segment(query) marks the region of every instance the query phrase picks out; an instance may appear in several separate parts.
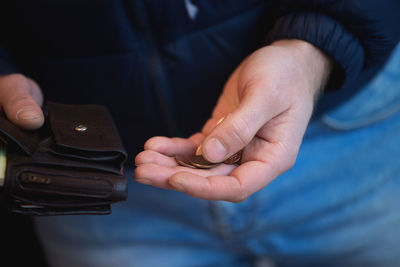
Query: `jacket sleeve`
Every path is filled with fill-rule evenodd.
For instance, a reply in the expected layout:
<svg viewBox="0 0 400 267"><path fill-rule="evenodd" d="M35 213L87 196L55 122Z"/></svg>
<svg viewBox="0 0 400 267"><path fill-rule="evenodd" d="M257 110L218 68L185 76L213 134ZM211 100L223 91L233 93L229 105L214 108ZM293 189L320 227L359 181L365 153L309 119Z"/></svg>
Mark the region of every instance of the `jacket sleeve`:
<svg viewBox="0 0 400 267"><path fill-rule="evenodd" d="M318 0L281 0L276 3L279 16L267 37L268 43L281 39L301 39L311 43L325 52L336 62L331 80L327 86L327 90L337 89L357 78L362 72L367 71L386 62L394 48L400 39L400 0L394 0Z"/></svg>

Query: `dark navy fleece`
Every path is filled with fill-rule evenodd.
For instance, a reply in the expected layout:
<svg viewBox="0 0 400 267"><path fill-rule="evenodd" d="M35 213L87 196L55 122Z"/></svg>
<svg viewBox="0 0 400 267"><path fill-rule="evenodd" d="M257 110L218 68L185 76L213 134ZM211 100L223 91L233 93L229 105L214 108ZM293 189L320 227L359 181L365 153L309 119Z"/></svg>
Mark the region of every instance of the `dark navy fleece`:
<svg viewBox="0 0 400 267"><path fill-rule="evenodd" d="M330 109L347 99L375 74L388 58L400 37L400 0L282 0L278 1L264 0L95 0L2 0L0 4L0 74L20 72L36 80L43 90L46 99L68 103L95 103L107 105L115 117L124 142L132 157L141 149L146 139L154 135L187 136L199 130L208 117L229 75L242 60L255 49L279 39L296 38L305 40L320 48L336 61L335 70L327 89L319 104L317 114Z"/></svg>

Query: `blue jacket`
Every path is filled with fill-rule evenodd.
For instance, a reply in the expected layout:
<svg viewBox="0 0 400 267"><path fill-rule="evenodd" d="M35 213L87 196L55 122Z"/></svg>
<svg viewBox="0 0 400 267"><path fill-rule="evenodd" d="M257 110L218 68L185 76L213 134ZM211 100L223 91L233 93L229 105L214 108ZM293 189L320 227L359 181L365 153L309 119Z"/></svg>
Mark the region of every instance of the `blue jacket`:
<svg viewBox="0 0 400 267"><path fill-rule="evenodd" d="M229 75L242 60L255 49L279 39L296 38L308 41L320 48L334 59L336 64L332 78L317 110L317 115L333 108L352 95L383 66L400 37L400 0L238 0L86 0L2 0L0 6L0 74L20 72L36 80L41 87L47 100L71 103L97 103L107 105L115 117L124 142L132 157L141 149L145 140L153 135L187 136L199 130L208 117Z"/></svg>

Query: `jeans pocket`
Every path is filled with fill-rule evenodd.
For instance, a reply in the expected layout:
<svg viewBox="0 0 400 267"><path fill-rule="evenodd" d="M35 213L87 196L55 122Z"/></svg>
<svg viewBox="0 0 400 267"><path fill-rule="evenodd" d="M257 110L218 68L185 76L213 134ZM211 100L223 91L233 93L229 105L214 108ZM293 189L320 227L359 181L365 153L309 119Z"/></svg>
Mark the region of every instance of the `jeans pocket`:
<svg viewBox="0 0 400 267"><path fill-rule="evenodd" d="M329 127L338 130L350 130L366 126L383 120L400 111L400 45L398 45L388 62L378 75L372 80L356 95L340 106L333 110L322 116L322 122Z"/></svg>

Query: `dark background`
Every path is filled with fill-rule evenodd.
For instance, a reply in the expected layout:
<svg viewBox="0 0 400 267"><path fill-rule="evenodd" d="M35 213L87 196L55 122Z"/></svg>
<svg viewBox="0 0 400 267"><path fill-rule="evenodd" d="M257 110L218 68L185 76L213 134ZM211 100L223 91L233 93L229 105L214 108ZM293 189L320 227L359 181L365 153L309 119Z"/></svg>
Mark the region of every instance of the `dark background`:
<svg viewBox="0 0 400 267"><path fill-rule="evenodd" d="M2 207L0 209L0 231L1 235L0 240L2 244L2 248L0 253L2 263L10 263L10 266L27 266L46 267L48 266L45 260L42 248L35 234L31 218L28 216L18 214L14 214Z"/></svg>

